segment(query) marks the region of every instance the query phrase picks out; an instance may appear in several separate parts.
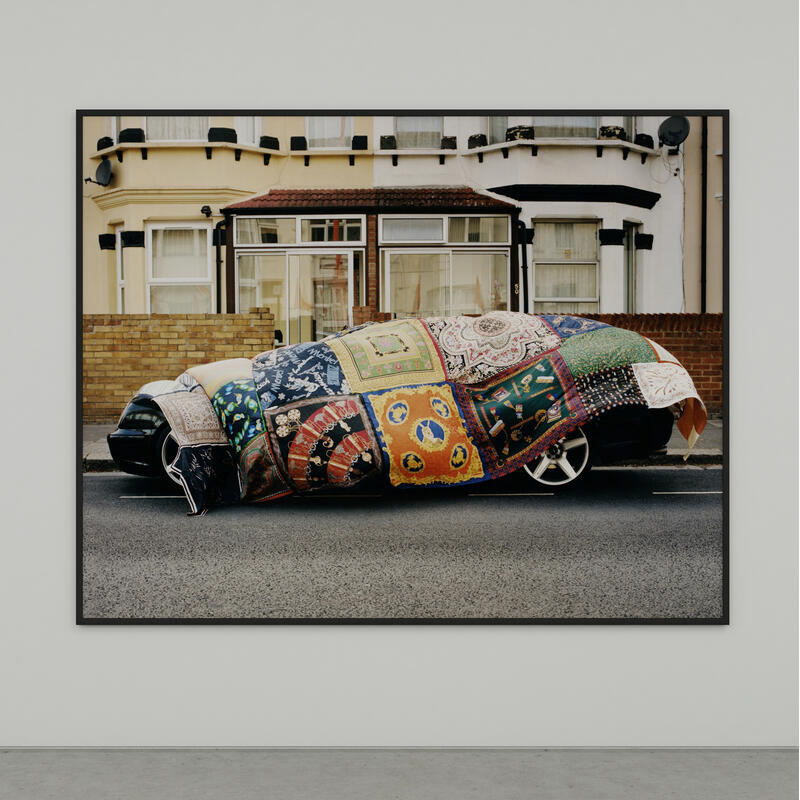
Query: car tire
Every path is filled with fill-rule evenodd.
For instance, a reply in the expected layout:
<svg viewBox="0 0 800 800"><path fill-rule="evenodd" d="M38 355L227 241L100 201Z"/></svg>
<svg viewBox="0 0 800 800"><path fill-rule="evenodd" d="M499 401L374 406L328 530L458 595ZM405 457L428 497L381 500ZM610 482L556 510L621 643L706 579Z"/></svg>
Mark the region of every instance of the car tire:
<svg viewBox="0 0 800 800"><path fill-rule="evenodd" d="M180 480L169 468L174 462L178 454L178 444L169 425L165 423L159 431L156 437L155 444L155 461L159 476L170 480L175 483L180 484Z"/></svg>
<svg viewBox="0 0 800 800"><path fill-rule="evenodd" d="M590 471L592 463L592 444L584 428L578 428L563 437L523 468L529 479L541 487L555 491L559 491L576 486L584 480Z"/></svg>

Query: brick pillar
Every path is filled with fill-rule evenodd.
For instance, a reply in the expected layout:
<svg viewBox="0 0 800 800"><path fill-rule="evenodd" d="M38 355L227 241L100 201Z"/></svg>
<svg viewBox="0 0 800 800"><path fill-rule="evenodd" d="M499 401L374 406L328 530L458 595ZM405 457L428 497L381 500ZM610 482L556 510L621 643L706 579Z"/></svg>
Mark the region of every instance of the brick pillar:
<svg viewBox="0 0 800 800"><path fill-rule="evenodd" d="M378 262L378 237L377 214L369 214L367 219L366 262L366 305L378 311L380 299L379 295Z"/></svg>

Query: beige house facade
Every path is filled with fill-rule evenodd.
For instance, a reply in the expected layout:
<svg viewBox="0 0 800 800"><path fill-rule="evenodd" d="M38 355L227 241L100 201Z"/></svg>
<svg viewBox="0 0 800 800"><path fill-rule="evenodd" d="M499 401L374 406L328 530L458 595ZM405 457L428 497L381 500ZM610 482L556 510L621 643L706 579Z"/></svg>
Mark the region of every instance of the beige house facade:
<svg viewBox="0 0 800 800"><path fill-rule="evenodd" d="M679 148L658 147L658 126L664 117L648 116L286 116L98 115L83 115L83 194L83 313L205 313L247 311L250 306L273 307L285 342L304 340L354 322L354 308L392 315L480 313L493 309L523 309L546 313L687 312L722 311L723 117L690 117L690 135Z"/></svg>

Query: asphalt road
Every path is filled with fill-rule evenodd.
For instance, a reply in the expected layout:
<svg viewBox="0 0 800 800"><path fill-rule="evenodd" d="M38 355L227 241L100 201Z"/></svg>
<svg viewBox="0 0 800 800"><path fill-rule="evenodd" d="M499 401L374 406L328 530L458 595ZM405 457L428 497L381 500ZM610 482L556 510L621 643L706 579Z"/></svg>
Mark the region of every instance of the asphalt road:
<svg viewBox="0 0 800 800"><path fill-rule="evenodd" d="M455 489L291 498L268 504L217 509L202 517L186 517L187 504L176 485L118 474L84 475L84 617L93 618L716 618L722 614L722 470L711 467L600 468L591 473L585 485L566 494L538 494L518 477Z"/></svg>

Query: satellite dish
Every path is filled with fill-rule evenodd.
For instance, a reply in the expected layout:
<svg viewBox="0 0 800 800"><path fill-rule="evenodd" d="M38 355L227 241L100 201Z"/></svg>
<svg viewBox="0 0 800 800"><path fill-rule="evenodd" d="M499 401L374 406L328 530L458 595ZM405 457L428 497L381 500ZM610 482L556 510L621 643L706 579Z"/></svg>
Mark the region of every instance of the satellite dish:
<svg viewBox="0 0 800 800"><path fill-rule="evenodd" d="M106 186L110 183L112 176L111 162L107 159L102 160L97 169L95 175L95 182L102 186Z"/></svg>
<svg viewBox="0 0 800 800"><path fill-rule="evenodd" d="M688 119L683 116L671 116L664 120L660 125L658 129L659 142L670 147L678 147L688 137L690 130L690 125Z"/></svg>

